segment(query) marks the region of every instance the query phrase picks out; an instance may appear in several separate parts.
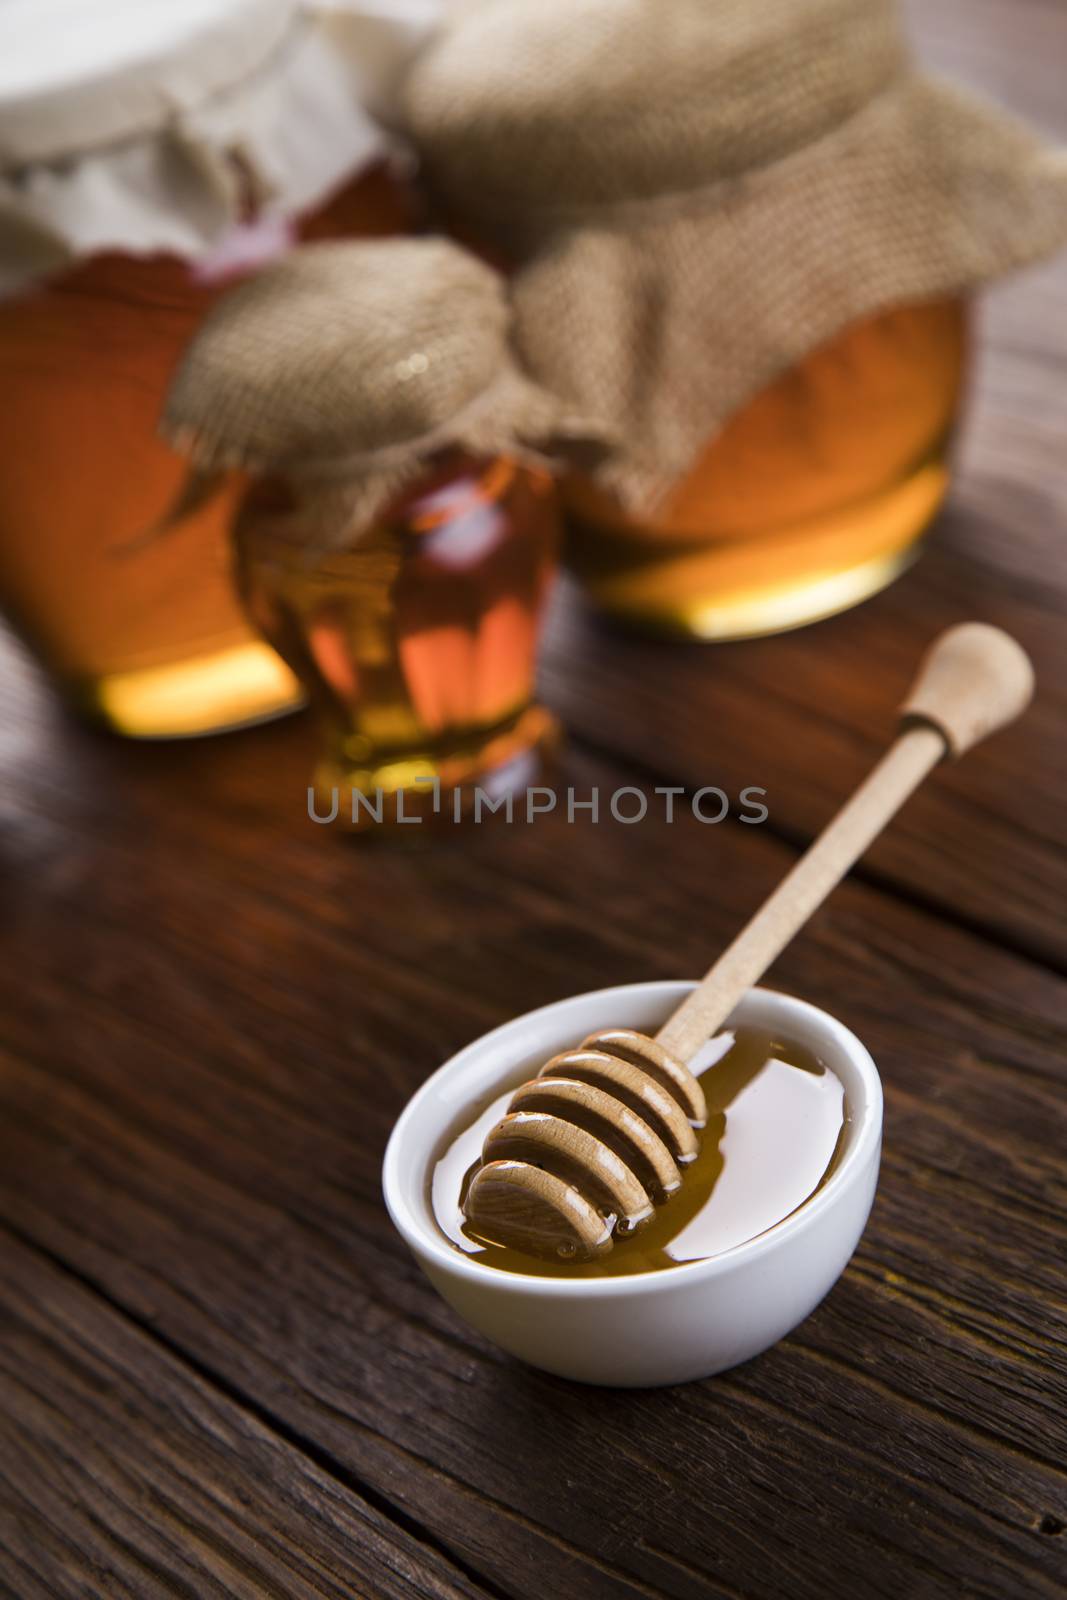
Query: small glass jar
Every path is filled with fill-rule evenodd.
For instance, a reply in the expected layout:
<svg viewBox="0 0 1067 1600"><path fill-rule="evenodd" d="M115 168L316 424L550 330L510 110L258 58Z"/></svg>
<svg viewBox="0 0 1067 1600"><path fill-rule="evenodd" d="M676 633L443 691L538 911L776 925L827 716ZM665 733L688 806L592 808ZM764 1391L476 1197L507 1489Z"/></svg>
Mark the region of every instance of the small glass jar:
<svg viewBox="0 0 1067 1600"><path fill-rule="evenodd" d="M451 451L429 467L415 488L398 498L350 548L312 558L286 486L275 479L252 486L234 531L239 587L251 618L306 688L320 727L323 749L313 776L316 818L358 828L445 812L450 819L469 810L476 787L495 800L527 788L555 735L555 720L535 699L536 656L544 607L556 566L559 531L554 487L548 474L505 459L486 460Z"/></svg>
<svg viewBox="0 0 1067 1600"><path fill-rule="evenodd" d="M746 638L803 625L861 602L892 581L912 560L950 485L950 450L964 392L968 350L968 311L965 301L954 299L888 311L848 329L777 380L729 421L651 523L629 517L592 483L572 477L563 487L570 533L566 558L598 606L628 623L663 633L706 639Z"/></svg>

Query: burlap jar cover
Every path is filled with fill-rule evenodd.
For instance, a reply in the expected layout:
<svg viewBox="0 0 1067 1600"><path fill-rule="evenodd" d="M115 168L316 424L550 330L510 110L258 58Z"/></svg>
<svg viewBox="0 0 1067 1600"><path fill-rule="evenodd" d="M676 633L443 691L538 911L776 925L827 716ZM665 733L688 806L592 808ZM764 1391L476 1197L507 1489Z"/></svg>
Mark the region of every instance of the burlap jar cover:
<svg viewBox="0 0 1067 1600"><path fill-rule="evenodd" d="M852 324L887 309L969 291L1067 242L1067 158L1003 115L915 70L889 0L468 0L449 28L414 67L401 97L407 130L448 210L518 259L513 287L518 346L532 375L621 442L600 467L599 480L635 512L651 513L728 419L785 370Z"/></svg>
<svg viewBox="0 0 1067 1600"><path fill-rule="evenodd" d="M305 246L224 297L190 345L168 396L162 427L169 440L192 457L195 472L173 516L183 514L211 488L219 473L236 467L285 479L296 509L269 529L306 547L309 556L351 546L444 451L541 463L559 449L597 461L600 451L590 429L519 371L509 347L511 313L502 281L494 271L447 240L397 239Z"/></svg>

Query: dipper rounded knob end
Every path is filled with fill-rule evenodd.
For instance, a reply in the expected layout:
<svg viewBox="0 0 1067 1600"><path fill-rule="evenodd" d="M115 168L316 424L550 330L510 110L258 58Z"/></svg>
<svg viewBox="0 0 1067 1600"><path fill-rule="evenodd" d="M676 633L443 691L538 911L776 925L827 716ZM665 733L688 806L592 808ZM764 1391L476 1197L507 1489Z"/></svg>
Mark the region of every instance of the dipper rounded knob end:
<svg viewBox="0 0 1067 1600"><path fill-rule="evenodd" d="M901 715L906 719L930 723L942 734L952 756L958 758L989 735L1010 724L1025 711L1034 696L1034 670L1025 650L1012 638L997 627L972 621L952 628L937 639L925 657Z"/></svg>

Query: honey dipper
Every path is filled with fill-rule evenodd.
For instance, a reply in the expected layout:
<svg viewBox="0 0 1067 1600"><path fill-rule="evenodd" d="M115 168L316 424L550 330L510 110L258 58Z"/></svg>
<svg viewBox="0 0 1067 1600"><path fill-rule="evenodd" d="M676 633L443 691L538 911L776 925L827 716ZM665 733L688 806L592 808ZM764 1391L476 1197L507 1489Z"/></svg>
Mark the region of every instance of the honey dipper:
<svg viewBox="0 0 1067 1600"><path fill-rule="evenodd" d="M480 1238L537 1256L585 1260L611 1250L615 1239L633 1232L681 1186L707 1116L704 1093L687 1064L724 1023L746 990L757 981L930 772L947 756L959 757L989 734L1009 724L1025 710L1033 693L1033 669L1023 649L1005 633L988 625L969 622L948 631L930 648L903 708L898 738L857 791L653 1039L627 1029L600 1031L553 1060L515 1092L507 1113L490 1131L462 1204L468 1228Z"/></svg>

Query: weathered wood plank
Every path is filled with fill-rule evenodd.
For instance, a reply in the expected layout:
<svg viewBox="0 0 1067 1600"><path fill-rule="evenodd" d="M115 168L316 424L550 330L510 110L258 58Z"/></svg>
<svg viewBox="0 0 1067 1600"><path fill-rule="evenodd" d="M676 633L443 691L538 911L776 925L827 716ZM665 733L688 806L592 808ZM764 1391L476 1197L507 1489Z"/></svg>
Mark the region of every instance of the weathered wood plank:
<svg viewBox="0 0 1067 1600"><path fill-rule="evenodd" d="M428 1600L472 1600L487 1593L429 1546L399 1527L205 1381L66 1273L0 1229L0 1592L28 1600L154 1600L158 1596L213 1600L350 1600L353 1595Z"/></svg>
<svg viewBox="0 0 1067 1600"><path fill-rule="evenodd" d="M1067 52L1067 25L1060 0L938 0L933 6L925 0L904 0L903 11L922 60L933 70L946 73L996 99L1004 107L1028 118L1051 136L1067 137L1067 108L1063 93L1063 73Z"/></svg>
<svg viewBox="0 0 1067 1600"><path fill-rule="evenodd" d="M777 982L838 1009L866 1038L886 1069L889 1115L885 1182L872 1227L851 1275L793 1341L760 1362L711 1386L650 1397L588 1394L514 1367L460 1327L408 1265L381 1212L377 1170L389 1125L410 1089L451 1049L514 1011L599 983L696 970L776 879L789 852L757 828L545 823L446 838L434 853L351 849L299 819L304 736L294 725L203 751L141 753L65 738L66 760L88 764L72 801L40 765L21 772L35 799L32 822L17 807L9 841L20 960L8 971L0 1108L4 1123L0 1210L184 1349L410 1513L463 1562L507 1594L824 1595L823 1541L833 1530L842 1592L899 1593L904 1572L915 1593L1040 1596L1055 1592L1057 1540L1037 1530L1063 1507L1064 1333L1062 1175L1053 1156L1061 1129L1065 987L1049 974L863 886L851 885L780 965ZM577 763L569 781L611 789L626 776L611 766ZM679 918L701 877L708 883L706 916ZM590 934L579 921L588 905L613 907L611 922ZM677 1549L649 1532L661 1523L686 1529ZM870 1577L872 1548L885 1554L885 1583ZM628 877L646 886L638 899L618 893Z"/></svg>
<svg viewBox="0 0 1067 1600"><path fill-rule="evenodd" d="M791 839L809 839L823 826L892 736L895 706L904 696L923 648L949 623L975 617L1004 625L1030 649L1040 676L1039 698L1024 720L924 790L870 853L862 870L954 917L968 919L1062 971L1067 965L1067 934L1061 909L1067 897L1067 857L1062 820L1067 813L1067 750L1060 734L1067 711L1067 640L1060 611L1034 594L1012 598L1006 578L955 552L956 532L948 524L920 567L858 611L782 638L719 646L674 645L623 636L588 615L569 594L558 610L545 668L547 695L579 739L638 763L665 782L720 786L736 797L747 785L765 788L773 828Z"/></svg>
<svg viewBox="0 0 1067 1600"><path fill-rule="evenodd" d="M1067 456L1062 448L1067 414L1067 258L1061 257L1007 281L984 297L979 325L974 378L953 501L952 524L959 529L960 548L993 570L1026 577L1062 597L1067 589ZM939 0L936 5L910 0L906 9L924 61L987 95L1064 145L1067 141L1067 13L1057 0Z"/></svg>

